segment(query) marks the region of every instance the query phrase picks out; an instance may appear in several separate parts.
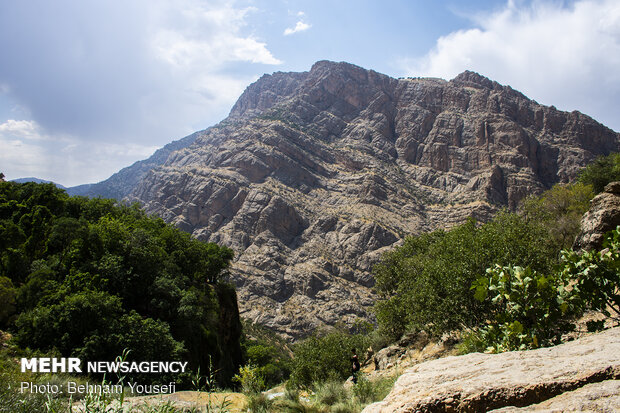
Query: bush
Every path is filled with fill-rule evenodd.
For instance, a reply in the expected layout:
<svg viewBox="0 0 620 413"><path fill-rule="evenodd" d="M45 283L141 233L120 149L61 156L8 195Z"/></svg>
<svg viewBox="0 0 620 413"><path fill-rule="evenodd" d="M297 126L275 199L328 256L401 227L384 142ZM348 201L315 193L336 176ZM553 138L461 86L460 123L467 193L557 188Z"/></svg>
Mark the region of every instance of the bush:
<svg viewBox="0 0 620 413"><path fill-rule="evenodd" d="M558 184L540 196L533 196L526 199L520 206L520 212L526 220L536 222L544 227L548 235L545 242L551 245L554 250L559 250L563 248L570 248L580 229L580 224L583 214L589 209L590 201L594 196L593 186L580 183L566 185Z"/></svg>
<svg viewBox="0 0 620 413"><path fill-rule="evenodd" d="M566 288L569 282L568 278L559 275L545 276L527 267L510 266L502 267L497 265L487 270L487 276L479 278L472 287L475 291L475 298L480 301L489 300L492 310L492 316L470 339L478 337L478 345L473 341L470 345L477 347L489 346L483 350L491 349L496 352L534 348L559 343L562 334L573 329L575 325L567 320L580 313L582 308L574 292Z"/></svg>
<svg viewBox="0 0 620 413"><path fill-rule="evenodd" d="M562 251L563 268L561 276L575 280L574 288L575 294L579 296L587 308L601 312L608 316L614 316L620 323L620 225L617 228L606 235L602 251L585 251L580 253L572 251Z"/></svg>
<svg viewBox="0 0 620 413"><path fill-rule="evenodd" d="M349 394L341 382L334 379L319 383L314 383L313 385L315 393L315 399L319 404L330 406L335 405L336 403L345 401L349 399Z"/></svg>
<svg viewBox="0 0 620 413"><path fill-rule="evenodd" d="M272 411L272 406L274 405L274 401L269 399L265 394L259 393L248 394L247 402L245 407L249 412L256 413L267 413Z"/></svg>
<svg viewBox="0 0 620 413"><path fill-rule="evenodd" d="M603 191L605 186L609 183L615 181L620 181L620 153L612 153L607 156L603 156L598 158L592 163L587 166L579 175L578 180L579 182L593 186L595 193L599 193Z"/></svg>
<svg viewBox="0 0 620 413"><path fill-rule="evenodd" d="M259 368L255 366L251 365L247 365L240 368L239 373L233 377L233 381L237 382L241 385L241 389L244 394L254 394L259 393L265 389L265 383L264 379L260 373Z"/></svg>
<svg viewBox="0 0 620 413"><path fill-rule="evenodd" d="M306 339L295 347L295 355L290 381L291 385L303 387L308 387L314 382L324 382L330 380L343 380L351 375L351 349L355 348L362 351L368 347L368 337L364 335L353 335L339 331L335 331L322 336L315 335Z"/></svg>
<svg viewBox="0 0 620 413"><path fill-rule="evenodd" d="M403 245L385 254L374 270L376 281L376 289L381 299L377 303L375 308L380 330L395 341L407 330L424 330L436 335L478 325L488 318L491 310L488 303L475 300L469 289L473 282L485 273L485 269L495 264L506 265L516 262L522 263L538 271L547 272L552 268L557 252L545 241L547 234L544 228L538 223L510 213L500 213L494 220L479 227L473 219L449 231L440 231L406 238Z"/></svg>
<svg viewBox="0 0 620 413"><path fill-rule="evenodd" d="M376 400L377 392L377 388L374 383L369 380L364 374L360 373L358 376L358 381L352 388L354 396L363 404L370 403Z"/></svg>

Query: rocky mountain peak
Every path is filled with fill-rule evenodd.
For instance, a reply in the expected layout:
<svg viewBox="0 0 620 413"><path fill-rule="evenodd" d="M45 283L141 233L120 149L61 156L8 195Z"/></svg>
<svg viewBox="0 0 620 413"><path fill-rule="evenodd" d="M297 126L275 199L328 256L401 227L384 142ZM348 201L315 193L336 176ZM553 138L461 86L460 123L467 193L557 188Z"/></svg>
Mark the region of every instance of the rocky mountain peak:
<svg viewBox="0 0 620 413"><path fill-rule="evenodd" d="M288 72L276 72L272 74L266 74L246 88L231 110L229 117L233 119L245 116L255 116L269 109L279 102L293 94L302 81L306 78L307 72L300 73Z"/></svg>
<svg viewBox="0 0 620 413"><path fill-rule="evenodd" d="M497 89L501 89L502 87L499 83L495 82L484 76L483 76L476 72L466 70L455 77L452 82L459 85L472 87L479 88L485 88L490 90Z"/></svg>
<svg viewBox="0 0 620 413"><path fill-rule="evenodd" d="M620 150L618 134L579 112L568 113L542 106L521 94L473 72L466 72L449 82L441 79L397 79L347 63L320 61L307 72L267 74L248 87L222 123L199 133L193 142L170 153L165 162L152 166L134 187L128 199L142 203L147 212L157 214L200 239L225 244L237 252L230 276L238 288L242 315L271 328L292 339L320 328L342 323L352 325L358 318L368 319L374 301L372 267L379 257L407 234L450 227L472 216L485 222L502 207L514 208L522 198L573 178L581 167L598 155Z"/></svg>

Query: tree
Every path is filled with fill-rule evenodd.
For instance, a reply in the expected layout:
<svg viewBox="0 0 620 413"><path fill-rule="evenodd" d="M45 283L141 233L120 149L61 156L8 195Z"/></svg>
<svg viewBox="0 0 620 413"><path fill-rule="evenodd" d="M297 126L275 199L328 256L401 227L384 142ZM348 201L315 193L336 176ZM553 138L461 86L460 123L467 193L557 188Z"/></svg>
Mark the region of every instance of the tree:
<svg viewBox="0 0 620 413"><path fill-rule="evenodd" d="M7 277L0 276L0 327L4 327L9 321L15 312L16 296L16 291L11 280Z"/></svg>
<svg viewBox="0 0 620 413"><path fill-rule="evenodd" d="M532 196L523 201L519 208L520 212L526 219L543 225L548 233L548 241L555 249L570 248L580 229L580 222L583 215L589 208L590 200L595 196L591 185L580 183L572 184L557 184L540 196Z"/></svg>
<svg viewBox="0 0 620 413"><path fill-rule="evenodd" d="M597 158L594 162L589 165L579 174L578 181L582 183L592 185L596 194L603 191L605 186L609 183L615 181L620 181L620 153L611 153L610 155Z"/></svg>
<svg viewBox="0 0 620 413"><path fill-rule="evenodd" d="M545 242L546 230L536 222L529 221L515 214L501 213L490 222L479 226L473 219L448 231L439 231L414 237L407 237L403 245L385 254L381 262L375 267L376 289L381 299L375 305L379 328L394 341L407 330L425 330L430 333L439 335L443 333L477 325L488 316L488 304L477 301L470 292L470 287L476 279L485 274L486 269L494 264L507 265L516 262L524 263L539 271L547 272L552 267L556 252Z"/></svg>
<svg viewBox="0 0 620 413"><path fill-rule="evenodd" d="M352 335L339 331L334 331L323 336L315 335L309 337L296 346L291 377L291 384L302 387L307 387L318 381L325 381L329 379L346 379L351 373L351 364L350 360L352 348L363 349L367 348L368 342L368 337L364 335Z"/></svg>

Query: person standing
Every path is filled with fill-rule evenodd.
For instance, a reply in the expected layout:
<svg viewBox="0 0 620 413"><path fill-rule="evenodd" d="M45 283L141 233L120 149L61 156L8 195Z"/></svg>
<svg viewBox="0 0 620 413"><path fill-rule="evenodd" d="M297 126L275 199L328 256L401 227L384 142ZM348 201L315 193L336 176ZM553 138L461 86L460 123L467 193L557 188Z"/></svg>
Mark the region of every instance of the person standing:
<svg viewBox="0 0 620 413"><path fill-rule="evenodd" d="M352 355L350 359L352 368L352 379L353 383L357 384L358 377L358 373L360 369L360 365L358 357L356 353L356 349L354 348L350 351L352 351Z"/></svg>

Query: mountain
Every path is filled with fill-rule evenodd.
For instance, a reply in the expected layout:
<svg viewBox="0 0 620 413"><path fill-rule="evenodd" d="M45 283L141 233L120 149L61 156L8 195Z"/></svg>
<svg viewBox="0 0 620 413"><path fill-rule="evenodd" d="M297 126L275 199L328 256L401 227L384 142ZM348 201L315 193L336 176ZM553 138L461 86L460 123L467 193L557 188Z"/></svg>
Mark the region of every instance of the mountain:
<svg viewBox="0 0 620 413"><path fill-rule="evenodd" d="M55 185L57 187L61 189L69 189L59 184L52 181L42 179L34 177L28 177L26 178L20 178L12 180L11 179L12 182L21 183L33 182L36 183L51 183Z"/></svg>
<svg viewBox="0 0 620 413"><path fill-rule="evenodd" d="M579 112L568 113L538 104L516 91L468 70L449 81L431 78L397 79L346 63L319 61L308 72L265 75L246 89L223 122L194 136L193 141L159 158L123 171L132 178L124 188L128 200L141 202L147 212L158 214L199 239L228 245L237 252L230 277L238 287L241 314L290 338L298 338L324 326L351 325L358 319L368 319L374 301L372 268L383 252L398 244L405 235L454 226L471 216L486 222L502 207L514 209L523 198L574 178L580 168L599 155L620 150L620 135Z"/></svg>
<svg viewBox="0 0 620 413"><path fill-rule="evenodd" d="M162 165L166 160L170 153L188 146L195 141L201 132L196 132L179 140L171 142L158 150L150 157L145 160L136 162L128 167L124 168L107 179L98 183L92 184L86 184L73 187L67 188L68 195L91 196L100 196L106 198L112 198L120 200L126 197L150 169Z"/></svg>

